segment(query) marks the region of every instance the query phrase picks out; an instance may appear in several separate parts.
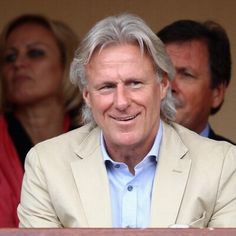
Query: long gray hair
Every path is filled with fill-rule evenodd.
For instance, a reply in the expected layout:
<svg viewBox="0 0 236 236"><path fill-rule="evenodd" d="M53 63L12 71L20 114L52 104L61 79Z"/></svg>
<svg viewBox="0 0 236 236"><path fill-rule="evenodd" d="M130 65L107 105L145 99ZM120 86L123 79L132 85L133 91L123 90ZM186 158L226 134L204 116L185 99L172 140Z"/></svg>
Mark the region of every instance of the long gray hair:
<svg viewBox="0 0 236 236"><path fill-rule="evenodd" d="M132 14L123 14L121 15L108 17L100 21L90 30L81 43L75 54L74 60L71 65L70 78L73 84L76 84L82 92L87 84L85 69L85 65L89 62L93 54L97 50L101 50L108 45L115 44L131 44L135 43L140 46L141 53L147 53L153 59L153 63L156 69L157 75L157 80L160 82L164 73L166 73L169 80L172 80L175 71L170 59L165 50L164 44L161 41L142 19ZM175 115L175 108L174 106L170 88L168 89L167 95L161 102L161 118L167 122L173 120ZM84 123L92 122L96 125L89 107L85 103L82 113Z"/></svg>

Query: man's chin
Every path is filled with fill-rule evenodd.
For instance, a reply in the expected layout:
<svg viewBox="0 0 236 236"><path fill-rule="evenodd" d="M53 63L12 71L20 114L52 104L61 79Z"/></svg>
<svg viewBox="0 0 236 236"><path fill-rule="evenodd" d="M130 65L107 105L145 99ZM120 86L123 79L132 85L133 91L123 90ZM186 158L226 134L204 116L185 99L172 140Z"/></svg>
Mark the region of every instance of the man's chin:
<svg viewBox="0 0 236 236"><path fill-rule="evenodd" d="M189 126L186 122L184 118L181 116L182 117L176 116L175 122L183 126L188 127Z"/></svg>

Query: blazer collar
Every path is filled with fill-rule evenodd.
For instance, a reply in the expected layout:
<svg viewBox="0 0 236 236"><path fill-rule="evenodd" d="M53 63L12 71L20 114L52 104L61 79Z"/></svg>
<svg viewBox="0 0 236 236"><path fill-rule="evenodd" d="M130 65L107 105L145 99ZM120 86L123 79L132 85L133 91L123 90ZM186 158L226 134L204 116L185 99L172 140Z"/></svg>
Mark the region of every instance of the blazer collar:
<svg viewBox="0 0 236 236"><path fill-rule="evenodd" d="M159 161L157 167L156 175L154 180L152 197L151 220L151 227L167 227L175 223L181 203L185 189L189 174L191 165L191 160L187 157L188 150L182 141L179 134L176 130L175 124L174 126L167 125L163 121L163 134L161 146L160 151Z"/></svg>
<svg viewBox="0 0 236 236"><path fill-rule="evenodd" d="M82 205L84 209L85 214L87 218L88 227L112 227L111 201L110 199L109 184L103 158L100 150L99 137L100 129L95 127L88 135L84 140L76 149L76 155L81 158L71 164L73 174L79 193Z"/></svg>
<svg viewBox="0 0 236 236"><path fill-rule="evenodd" d="M191 161L188 156L188 150L182 141L175 125L173 126L168 125L163 122L163 135L160 150L156 174L153 185L151 215L150 227L168 227L168 226L176 223L176 221L190 171ZM87 218L88 227L112 227L112 215L111 202L109 188L109 183L105 166L100 147L99 138L100 132L100 128L95 128L89 133L82 143L78 145L75 149L76 154L79 158L75 162L71 163L71 166L74 177L79 193L84 211Z"/></svg>

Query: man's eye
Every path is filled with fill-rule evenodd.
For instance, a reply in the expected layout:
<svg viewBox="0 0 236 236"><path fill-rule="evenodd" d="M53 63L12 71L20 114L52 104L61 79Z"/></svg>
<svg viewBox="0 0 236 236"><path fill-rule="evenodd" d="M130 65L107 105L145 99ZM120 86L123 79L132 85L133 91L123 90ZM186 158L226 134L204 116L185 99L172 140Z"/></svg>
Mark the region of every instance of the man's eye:
<svg viewBox="0 0 236 236"><path fill-rule="evenodd" d="M104 85L99 88L99 90L108 90L114 88L114 86L112 85L107 84L109 85Z"/></svg>
<svg viewBox="0 0 236 236"><path fill-rule="evenodd" d="M135 88L140 88L142 84L140 81L131 81L129 84L130 87Z"/></svg>
<svg viewBox="0 0 236 236"><path fill-rule="evenodd" d="M185 72L184 75L184 76L189 77L193 77L191 78L195 77L190 73Z"/></svg>
<svg viewBox="0 0 236 236"><path fill-rule="evenodd" d="M6 55L5 54L4 61L4 62L8 64L8 63L12 63L16 61L17 55L16 53L10 53Z"/></svg>
<svg viewBox="0 0 236 236"><path fill-rule="evenodd" d="M192 73L184 71L182 71L178 73L178 76L181 76L179 77L186 80L190 80L195 78L195 77Z"/></svg>
<svg viewBox="0 0 236 236"><path fill-rule="evenodd" d="M45 51L40 49L32 49L30 50L29 50L27 54L29 58L36 58L43 57L45 55Z"/></svg>

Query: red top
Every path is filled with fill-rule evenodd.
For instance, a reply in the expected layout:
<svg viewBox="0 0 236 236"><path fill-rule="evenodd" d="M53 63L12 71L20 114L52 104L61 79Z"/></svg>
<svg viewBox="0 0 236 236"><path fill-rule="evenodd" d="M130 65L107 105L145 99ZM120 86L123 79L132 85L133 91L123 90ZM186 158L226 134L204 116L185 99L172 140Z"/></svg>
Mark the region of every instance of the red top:
<svg viewBox="0 0 236 236"><path fill-rule="evenodd" d="M23 176L24 173L21 162L13 142L8 132L7 123L3 115L0 115L0 227L18 227L19 221L17 215L17 207L19 203L20 199L20 194ZM69 130L70 123L70 119L68 115L66 115L64 123L64 132Z"/></svg>

